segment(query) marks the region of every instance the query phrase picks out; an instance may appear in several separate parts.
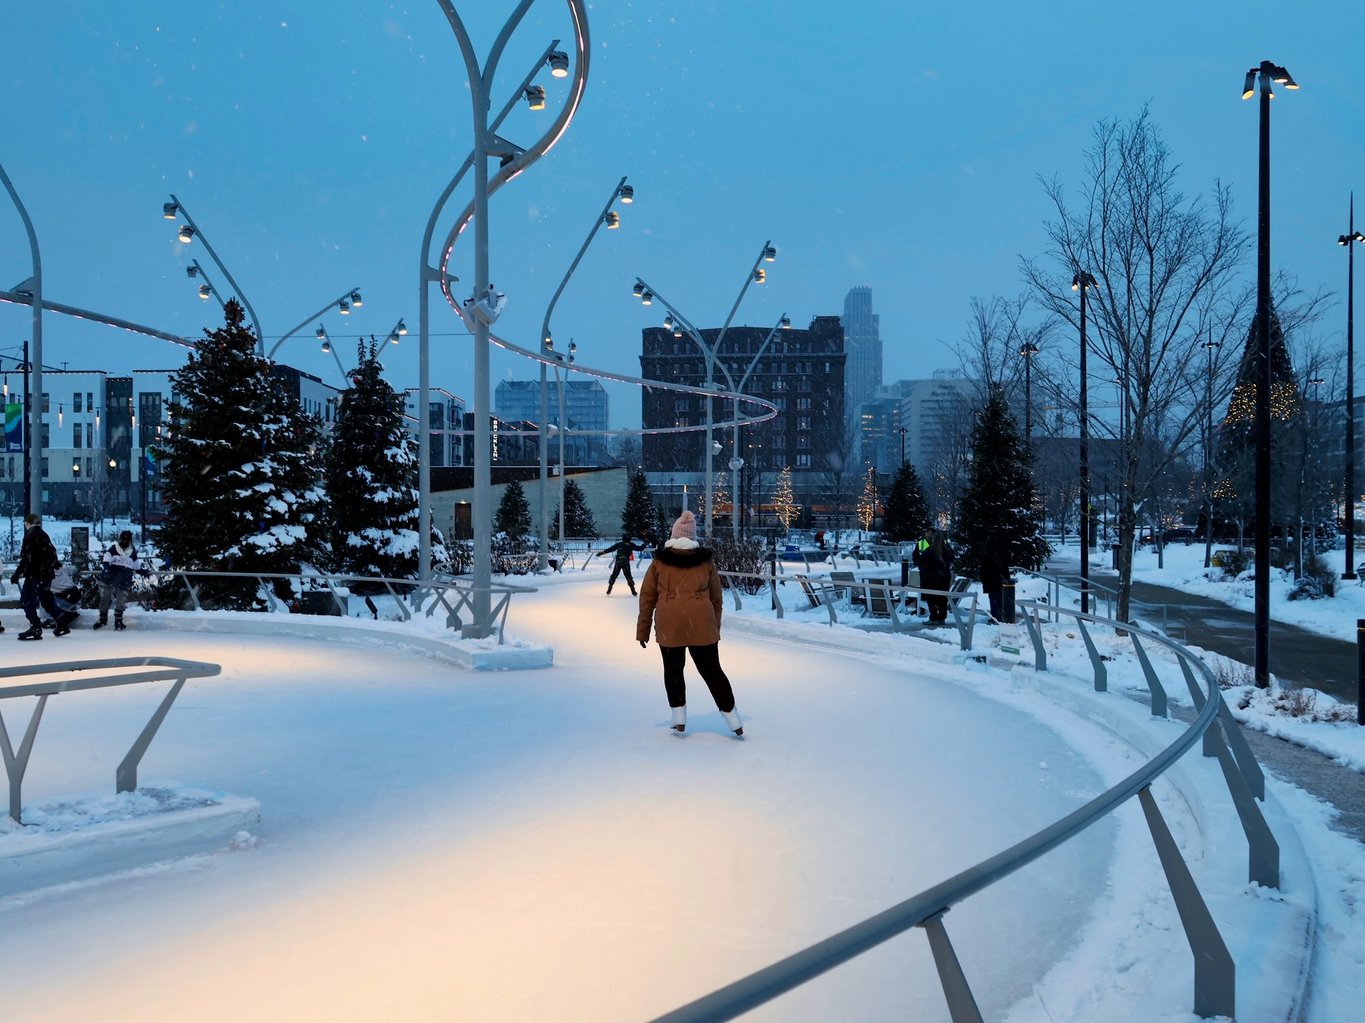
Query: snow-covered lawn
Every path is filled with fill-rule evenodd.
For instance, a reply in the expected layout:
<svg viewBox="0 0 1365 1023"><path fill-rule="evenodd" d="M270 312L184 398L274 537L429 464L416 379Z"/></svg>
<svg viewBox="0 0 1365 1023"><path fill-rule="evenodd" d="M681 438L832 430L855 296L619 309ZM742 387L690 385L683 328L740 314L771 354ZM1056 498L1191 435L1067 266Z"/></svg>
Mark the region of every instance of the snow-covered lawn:
<svg viewBox="0 0 1365 1023"><path fill-rule="evenodd" d="M687 738L669 735L657 650L633 643L634 602L625 591L603 596L606 565L536 580L540 592L515 598L509 632L555 648L551 670L470 673L381 633L343 641L161 628L165 616L131 611L127 633L77 631L41 644L43 659L143 652L218 661L224 674L188 685L142 765L143 784L203 785L260 801L262 822L254 846L0 901L0 973L7 1020L168 1019L637 1020L649 1018L848 926L1013 843L1103 790L1180 732L1120 693L1140 684L1116 661L1108 696L1049 676L956 663L953 645L773 618L762 598L727 616L721 652L745 717L746 741L731 738L701 685L693 683ZM946 923L988 1019L1189 1018L1190 958L1140 814L1132 807L950 913ZM1282 813L1308 822L1309 860L1333 901L1331 941L1340 946L1318 967L1336 1007L1362 1004L1361 927L1346 907L1360 891L1359 847L1325 829L1320 804L1275 782L1268 811L1286 837L1284 903L1245 886L1245 844L1214 763L1193 755L1183 763L1180 794L1164 781L1156 792L1239 961L1239 1020L1291 998L1296 978L1272 967L1264 942L1291 944L1313 883ZM24 789L29 804L106 790L112 765L145 718L156 693L133 687L58 697L47 710ZM897 939L749 1017L773 1020L947 1019L926 941L918 932ZM1293 962L1294 948L1269 949Z"/></svg>

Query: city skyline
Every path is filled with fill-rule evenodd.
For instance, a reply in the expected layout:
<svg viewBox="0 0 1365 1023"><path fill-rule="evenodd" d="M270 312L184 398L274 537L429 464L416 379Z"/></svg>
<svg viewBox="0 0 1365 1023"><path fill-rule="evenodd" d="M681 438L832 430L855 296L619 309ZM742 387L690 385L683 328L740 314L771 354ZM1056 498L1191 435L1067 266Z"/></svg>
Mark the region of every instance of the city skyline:
<svg viewBox="0 0 1365 1023"><path fill-rule="evenodd" d="M1331 345L1343 340L1345 263L1337 245L1363 147L1353 129L1365 112L1350 79L1351 44L1365 20L1357 4L1327 3L1312 18L1268 3L1245 4L1237 21L1168 2L1047 23L1007 4L977 3L947 11L892 10L861 0L831 20L814 4L757 3L741 14L641 0L622 10L591 12L593 64L581 112L553 154L493 199L492 279L509 298L499 331L532 348L546 304L611 184L625 174L637 193L616 230L600 232L555 310L555 336L578 341L580 365L621 371L634 364L640 330L658 324L628 296L635 275L646 277L701 326L722 323L756 251L768 239L780 250L764 284L750 289L734 320L742 326L836 314L848 289L866 284L876 294L888 380L957 367L953 346L967 333L971 297L1019 293L1018 258L1042 254L1047 202L1039 179L1059 178L1075 195L1092 129L1102 117L1129 121L1147 107L1179 164L1182 191L1208 197L1217 178L1230 185L1242 225L1254 229L1255 109L1237 98L1242 72L1264 57L1285 64L1305 87L1275 104L1274 260L1306 289L1337 294L1315 333ZM95 3L30 11L5 34L0 84L13 111L0 158L30 212L42 250L46 297L194 338L220 315L185 272L197 258L219 290L227 290L198 241L181 246L159 206L178 195L257 307L269 346L309 313L358 287L364 308L313 318L276 356L331 383L338 370L312 337L321 322L343 354L356 336L385 336L400 317L415 327L419 234L439 192L469 150L469 113L459 52L437 6L283 5L269 13L227 2L205 8L113 11ZM50 314L47 318L47 364L121 373L178 366L184 353L162 343ZM541 0L517 32L494 91L501 101L551 38L570 36L562 6ZM433 318L432 383L469 399L472 359L459 319L439 305ZM0 288L11 288L31 273L22 225L9 202L0 203ZM0 351L10 354L29 333L27 308L0 306ZM484 50L513 5L460 10ZM415 337L384 351L394 386L416 383ZM1018 88L1022 67L1004 68L1004 52L1045 59L1054 72ZM541 116L518 104L504 136L529 141ZM631 424L639 394L608 384L621 426ZM530 363L496 354L493 380L530 377ZM561 98L545 75L550 107Z"/></svg>

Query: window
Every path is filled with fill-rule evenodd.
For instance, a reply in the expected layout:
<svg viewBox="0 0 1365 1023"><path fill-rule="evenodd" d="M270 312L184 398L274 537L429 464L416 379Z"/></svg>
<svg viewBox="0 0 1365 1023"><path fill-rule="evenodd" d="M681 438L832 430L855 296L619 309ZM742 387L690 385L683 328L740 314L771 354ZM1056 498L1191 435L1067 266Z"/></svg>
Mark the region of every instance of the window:
<svg viewBox="0 0 1365 1023"><path fill-rule="evenodd" d="M797 425L798 430L811 430L811 417L807 416L798 416Z"/></svg>
<svg viewBox="0 0 1365 1023"><path fill-rule="evenodd" d="M84 461L85 468L84 469L85 477L88 479L93 479L92 471L93 461L92 457L86 457Z"/></svg>
<svg viewBox="0 0 1365 1023"><path fill-rule="evenodd" d="M77 449L82 447L82 441L83 437L82 424L76 423L72 425L73 447Z"/></svg>
<svg viewBox="0 0 1365 1023"><path fill-rule="evenodd" d="M73 392L73 412L78 413L83 412L83 404L82 402L83 396L81 392Z"/></svg>
<svg viewBox="0 0 1365 1023"><path fill-rule="evenodd" d="M50 413L50 395L46 392L42 394L42 413Z"/></svg>
<svg viewBox="0 0 1365 1023"><path fill-rule="evenodd" d="M805 469L809 469L811 466L811 455L805 453L796 455L796 468Z"/></svg>
<svg viewBox="0 0 1365 1023"><path fill-rule="evenodd" d="M41 459L41 473L44 478L49 477L49 460L46 456Z"/></svg>
<svg viewBox="0 0 1365 1023"><path fill-rule="evenodd" d="M93 424L87 423L85 426L85 435L86 447L92 449L94 448L93 437Z"/></svg>

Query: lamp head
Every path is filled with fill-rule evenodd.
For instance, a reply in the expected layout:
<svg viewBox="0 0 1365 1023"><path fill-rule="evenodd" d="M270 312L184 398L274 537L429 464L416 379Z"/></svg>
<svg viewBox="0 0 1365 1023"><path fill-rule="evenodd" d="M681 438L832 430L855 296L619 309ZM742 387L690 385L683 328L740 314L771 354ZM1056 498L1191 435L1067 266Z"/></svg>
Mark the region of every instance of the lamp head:
<svg viewBox="0 0 1365 1023"><path fill-rule="evenodd" d="M196 262L186 267L187 277L193 279L197 277L200 269ZM1345 244L1345 240L1343 239L1341 244Z"/></svg>
<svg viewBox="0 0 1365 1023"><path fill-rule="evenodd" d="M753 282L760 284L765 282L766 278L766 271L761 267L755 269L753 273Z"/></svg>
<svg viewBox="0 0 1365 1023"><path fill-rule="evenodd" d="M780 327L784 330L791 330L791 321L789 317L783 314L780 321Z"/></svg>
<svg viewBox="0 0 1365 1023"><path fill-rule="evenodd" d="M532 85L527 87L524 93L524 97L528 104L529 109L536 111L545 109L546 103L546 94L543 86L537 85Z"/></svg>
<svg viewBox="0 0 1365 1023"><path fill-rule="evenodd" d="M1250 98L1254 95L1256 78L1259 68L1252 67L1246 74L1244 82L1244 88L1242 92L1242 99L1246 100Z"/></svg>
<svg viewBox="0 0 1365 1023"><path fill-rule="evenodd" d="M349 297L351 305L355 308L361 308L363 305L363 300L361 295L358 290L353 290Z"/></svg>
<svg viewBox="0 0 1365 1023"><path fill-rule="evenodd" d="M400 336L406 336L408 332L404 319L400 319L396 328L396 333Z"/></svg>
<svg viewBox="0 0 1365 1023"><path fill-rule="evenodd" d="M775 261L777 253L776 247L769 245L764 247L763 256L763 260L770 263Z"/></svg>
<svg viewBox="0 0 1365 1023"><path fill-rule="evenodd" d="M556 50L550 53L546 61L551 70L552 76L556 78L563 78L568 77L568 56L565 52Z"/></svg>
<svg viewBox="0 0 1365 1023"><path fill-rule="evenodd" d="M179 241L188 245L192 240L194 235L194 229L188 225L183 225L178 232Z"/></svg>
<svg viewBox="0 0 1365 1023"><path fill-rule="evenodd" d="M320 324L315 331L315 335L320 341L324 341L328 337L325 328Z"/></svg>
<svg viewBox="0 0 1365 1023"><path fill-rule="evenodd" d="M201 300L207 300L210 296L212 292L208 284L199 285L198 294Z"/></svg>
<svg viewBox="0 0 1365 1023"><path fill-rule="evenodd" d="M604 214L603 220L607 228L610 230L618 229L620 224L620 216L614 211L609 211Z"/></svg>
<svg viewBox="0 0 1365 1023"><path fill-rule="evenodd" d="M163 204L163 218L175 220L179 212L179 207L177 202L168 202Z"/></svg>
<svg viewBox="0 0 1365 1023"><path fill-rule="evenodd" d="M635 297L640 298L643 296L644 290L644 285L638 281L632 286L632 293Z"/></svg>
<svg viewBox="0 0 1365 1023"><path fill-rule="evenodd" d="M644 306L648 306L652 305L653 297L653 293L647 290L643 290L639 297Z"/></svg>
<svg viewBox="0 0 1365 1023"><path fill-rule="evenodd" d="M338 306L338 312L342 315L349 315L351 310L348 301L344 299L339 301Z"/></svg>
<svg viewBox="0 0 1365 1023"><path fill-rule="evenodd" d="M633 186L627 184L623 184L618 191L618 197L623 204L632 204L634 200L634 193Z"/></svg>

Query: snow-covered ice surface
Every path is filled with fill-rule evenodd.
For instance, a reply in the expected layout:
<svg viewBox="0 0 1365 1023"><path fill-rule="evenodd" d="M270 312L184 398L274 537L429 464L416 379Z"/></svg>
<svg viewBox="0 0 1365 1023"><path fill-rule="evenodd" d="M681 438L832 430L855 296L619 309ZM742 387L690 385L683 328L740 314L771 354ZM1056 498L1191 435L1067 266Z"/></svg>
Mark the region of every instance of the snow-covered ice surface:
<svg viewBox="0 0 1365 1023"><path fill-rule="evenodd" d="M330 639L159 628L160 616L131 611L127 633L77 631L41 646L44 658L146 653L219 661L223 675L188 684L141 767L146 786L171 778L259 800L262 820L254 847L119 874L100 883L17 895L0 902L0 973L7 1020L168 1019L645 1020L855 923L1009 845L1096 795L1179 734L1180 724L1154 721L1121 691L1142 687L1135 666L1114 662L1107 697L1053 678L1072 670L1061 652L1049 678L955 662L952 646L832 628L797 613L775 624L762 597L727 615L721 654L746 720L746 741L731 739L701 684L692 680L687 738L670 736L657 651L633 643L634 600L601 595L605 567L535 581L541 592L516 597L508 630L521 641L554 647L553 669L475 673L386 636ZM949 913L945 921L987 1018L1008 1020L1191 1019L1191 961L1139 811L1135 806ZM1245 885L1245 844L1213 763L1195 752L1155 793L1239 960L1239 1020L1255 1020L1294 997L1293 922L1307 919L1314 882L1324 899L1312 1021L1348 1020L1364 1000L1360 846L1327 830L1322 804L1272 779L1267 814L1287 836L1283 894ZM24 794L34 805L99 788L161 690L151 685L56 698L40 729ZM948 1018L923 934L902 936L747 1017L768 1020ZM1295 856L1290 819L1299 822L1314 874ZM989 651L999 636L978 628L978 645Z"/></svg>

